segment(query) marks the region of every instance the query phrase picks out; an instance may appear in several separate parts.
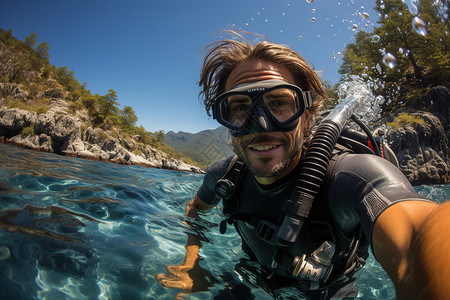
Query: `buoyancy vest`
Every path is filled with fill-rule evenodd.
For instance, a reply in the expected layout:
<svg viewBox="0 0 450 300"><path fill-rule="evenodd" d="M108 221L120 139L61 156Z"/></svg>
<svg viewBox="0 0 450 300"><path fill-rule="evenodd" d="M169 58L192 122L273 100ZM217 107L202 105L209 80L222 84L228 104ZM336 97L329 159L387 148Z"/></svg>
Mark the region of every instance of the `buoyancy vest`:
<svg viewBox="0 0 450 300"><path fill-rule="evenodd" d="M336 146L329 164L328 173L321 192L315 198L308 218L294 246L289 253L285 253L282 267L277 268L276 275L298 279L292 273L292 264L295 259L302 256L308 256L326 241L331 241L335 246L335 251L331 261L332 269L326 280L311 280L302 278L297 281L304 291L325 288L337 281L343 281L352 276L357 271L364 266L368 253L369 245L360 227L355 228L354 233L350 236L343 233L334 222L328 203L327 194L328 179L336 162L344 155L348 153L370 153L365 146L350 139L340 138ZM252 184L247 181L252 180L253 176L245 176L247 169L244 163L235 156L231 161L227 172L218 182L216 186L216 197L222 198L224 215L228 218L221 222L220 230L223 234L226 229L226 223L234 225L242 240L242 248L252 259L258 261L269 270L268 262L271 258L275 247L275 241L282 219L266 220L255 214L248 213L242 210L240 199L245 199L255 196L255 191L250 188ZM286 195L279 195L281 204L284 205L283 200L292 192L286 188Z"/></svg>

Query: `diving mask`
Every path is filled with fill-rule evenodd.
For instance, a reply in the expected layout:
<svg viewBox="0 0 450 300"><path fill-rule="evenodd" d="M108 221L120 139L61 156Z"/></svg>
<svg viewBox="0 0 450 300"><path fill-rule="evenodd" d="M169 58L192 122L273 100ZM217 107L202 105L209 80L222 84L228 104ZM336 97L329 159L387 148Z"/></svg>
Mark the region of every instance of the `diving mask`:
<svg viewBox="0 0 450 300"><path fill-rule="evenodd" d="M235 137L241 136L252 133L270 132L277 131L290 131L296 128L299 119L306 109L312 105L314 92L307 91L303 91L298 87L281 80L275 79L262 81L240 85L226 92L217 97L213 106L213 118L229 129L231 134Z"/></svg>

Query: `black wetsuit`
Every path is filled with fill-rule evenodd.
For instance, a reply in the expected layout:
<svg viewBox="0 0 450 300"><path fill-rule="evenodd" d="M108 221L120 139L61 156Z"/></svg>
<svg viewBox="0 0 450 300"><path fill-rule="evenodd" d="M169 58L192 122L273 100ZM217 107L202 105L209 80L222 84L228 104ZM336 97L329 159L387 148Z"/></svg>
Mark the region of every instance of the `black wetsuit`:
<svg viewBox="0 0 450 300"><path fill-rule="evenodd" d="M336 253L343 252L353 238L358 227L361 226L367 241L371 242L373 226L377 218L387 207L399 201L412 199L429 201L428 199L416 193L405 177L396 167L386 160L374 155L346 153L342 155L335 155L328 170L328 174L320 193L314 202L308 222L302 231L299 239L291 251L292 256L311 253L323 242L323 238L315 241L316 235L312 232L321 226L323 230L323 221L333 228L330 234L334 236L324 239L333 239L336 244ZM271 185L261 185L254 178L250 172L245 173L236 194L236 200L239 204L239 211L255 215L261 219L280 224L283 217L282 208L285 200L289 197L294 186L297 168L288 175ZM275 247L257 236L253 227L243 221L237 221L236 228L242 238L244 250L249 254L252 259L257 261L262 265L262 269L269 270ZM231 157L216 162L210 166L205 176L204 181L197 194L200 199L210 205L217 205L214 189L217 181L225 174L231 161ZM349 289L349 285L354 285L354 278L345 282L336 283L333 288L329 288L325 298L350 296L355 297L357 293L354 287ZM284 265L277 269L278 281L286 284L290 284L295 281L288 270L288 259ZM303 297L319 298L320 291L306 292Z"/></svg>

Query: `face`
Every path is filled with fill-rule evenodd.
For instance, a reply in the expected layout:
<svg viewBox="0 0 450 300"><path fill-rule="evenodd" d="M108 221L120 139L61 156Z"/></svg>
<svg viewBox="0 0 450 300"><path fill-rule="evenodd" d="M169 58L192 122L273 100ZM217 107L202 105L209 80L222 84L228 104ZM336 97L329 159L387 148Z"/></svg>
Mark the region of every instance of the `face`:
<svg viewBox="0 0 450 300"><path fill-rule="evenodd" d="M257 180L263 184L270 184L289 173L296 166L300 159L301 155L301 149L303 145L303 130L308 120L305 113L301 118L297 126L294 130L287 132L272 132L249 134L239 137L232 137L232 144L235 152L247 165ZM227 91L241 84L272 79L279 79L291 84L296 84L292 75L284 66L274 63L258 60L244 62L237 66L231 73L227 81L226 86Z"/></svg>

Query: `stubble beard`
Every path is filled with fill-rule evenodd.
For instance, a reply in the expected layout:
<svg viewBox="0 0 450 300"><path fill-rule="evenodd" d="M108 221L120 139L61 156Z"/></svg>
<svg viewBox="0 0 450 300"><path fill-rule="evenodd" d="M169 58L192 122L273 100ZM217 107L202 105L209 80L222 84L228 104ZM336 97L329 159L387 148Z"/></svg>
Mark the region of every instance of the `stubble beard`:
<svg viewBox="0 0 450 300"><path fill-rule="evenodd" d="M285 139L274 139L264 135L249 139L241 144L236 141L236 139L232 139L231 143L232 143L233 150L237 155L248 167L252 174L256 177L264 177L266 178L277 177L285 173L291 166L294 161L294 159L301 150L303 143L302 139L294 140L295 144L292 148L289 148L289 142ZM284 159L274 166L269 170L264 170L253 165L250 162L245 155L244 151L247 149L250 144L258 142L268 142L270 141L279 142L286 149L291 149L286 152ZM263 163L270 162L271 158L265 159L260 159Z"/></svg>

